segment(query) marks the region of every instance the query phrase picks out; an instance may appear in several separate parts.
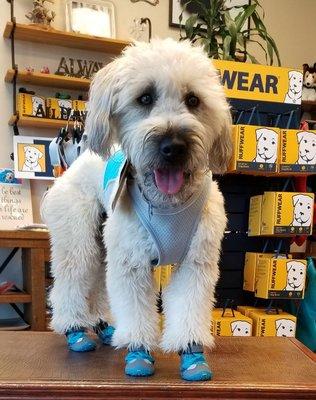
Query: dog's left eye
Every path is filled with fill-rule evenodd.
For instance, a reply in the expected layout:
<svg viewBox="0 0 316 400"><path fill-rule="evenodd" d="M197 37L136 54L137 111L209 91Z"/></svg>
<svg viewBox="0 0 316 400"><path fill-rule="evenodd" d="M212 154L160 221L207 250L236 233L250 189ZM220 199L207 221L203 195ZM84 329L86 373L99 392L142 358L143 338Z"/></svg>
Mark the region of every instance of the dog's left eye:
<svg viewBox="0 0 316 400"><path fill-rule="evenodd" d="M142 105L145 106L151 105L153 103L153 99L152 95L148 93L145 93L141 95L141 96L137 98L137 102Z"/></svg>
<svg viewBox="0 0 316 400"><path fill-rule="evenodd" d="M185 98L185 104L190 108L195 108L199 106L200 102L199 98L192 93L189 93Z"/></svg>

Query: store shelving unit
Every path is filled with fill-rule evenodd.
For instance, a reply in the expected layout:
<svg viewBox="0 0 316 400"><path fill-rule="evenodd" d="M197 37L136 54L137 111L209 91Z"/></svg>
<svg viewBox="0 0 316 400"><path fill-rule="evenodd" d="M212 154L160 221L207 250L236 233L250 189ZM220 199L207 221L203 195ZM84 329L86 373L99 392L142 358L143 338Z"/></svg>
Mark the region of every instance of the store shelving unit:
<svg viewBox="0 0 316 400"><path fill-rule="evenodd" d="M28 117L22 116L18 119L17 115L12 115L8 123L11 127L17 124L20 127L38 128L45 129L59 129L63 127L67 124L67 120L57 119L40 118L34 117ZM71 125L74 123L71 121L69 121L69 125Z"/></svg>

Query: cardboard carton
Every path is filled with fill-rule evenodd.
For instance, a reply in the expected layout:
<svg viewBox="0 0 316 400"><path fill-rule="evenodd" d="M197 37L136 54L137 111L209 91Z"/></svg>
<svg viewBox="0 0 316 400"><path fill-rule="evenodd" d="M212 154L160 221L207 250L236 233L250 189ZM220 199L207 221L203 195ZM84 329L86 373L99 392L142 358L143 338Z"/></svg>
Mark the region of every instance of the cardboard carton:
<svg viewBox="0 0 316 400"><path fill-rule="evenodd" d="M20 116L34 117L41 118L46 118L46 106L45 97L23 93L18 93L17 98L17 109Z"/></svg>
<svg viewBox="0 0 316 400"><path fill-rule="evenodd" d="M273 336L280 337L295 337L296 325L296 317L292 315L282 311L278 313L268 313L264 310L257 309L250 311L249 315L253 322L253 335L261 337Z"/></svg>
<svg viewBox="0 0 316 400"><path fill-rule="evenodd" d="M223 316L223 309L215 309L212 311L211 330L212 334L218 336L252 336L252 320L239 312L240 311L234 311L234 316L230 309L226 309Z"/></svg>
<svg viewBox="0 0 316 400"><path fill-rule="evenodd" d="M68 120L72 109L72 100L68 99L47 98L46 100L47 114L48 118L55 119L57 119Z"/></svg>

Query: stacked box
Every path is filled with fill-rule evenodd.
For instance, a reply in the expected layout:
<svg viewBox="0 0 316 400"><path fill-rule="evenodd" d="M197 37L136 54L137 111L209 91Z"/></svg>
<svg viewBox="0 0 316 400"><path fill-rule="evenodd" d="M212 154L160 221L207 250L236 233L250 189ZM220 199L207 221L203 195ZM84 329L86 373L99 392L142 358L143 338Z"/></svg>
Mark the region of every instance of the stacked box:
<svg viewBox="0 0 316 400"><path fill-rule="evenodd" d="M310 130L306 131L290 130L283 129L281 132L280 157L280 172L298 172L309 173L316 172L316 131Z"/></svg>
<svg viewBox="0 0 316 400"><path fill-rule="evenodd" d="M264 310L257 309L250 311L249 315L253 322L253 335L260 337L275 337L273 336L282 337L295 337L296 325L296 317L288 313L282 311L278 313L268 313Z"/></svg>
<svg viewBox="0 0 316 400"><path fill-rule="evenodd" d="M306 260L273 258L259 258L256 271L255 296L257 297L267 299L300 299L304 298L306 271L307 265Z"/></svg>
<svg viewBox="0 0 316 400"><path fill-rule="evenodd" d="M72 100L68 99L47 98L46 100L47 114L48 118L55 119L57 119L68 120L72 109Z"/></svg>
<svg viewBox="0 0 316 400"><path fill-rule="evenodd" d="M230 167L229 168L230 171L246 171L269 172L276 172L278 169L279 143L279 136L280 130L276 128L246 125L235 125L233 128L233 155Z"/></svg>
<svg viewBox="0 0 316 400"><path fill-rule="evenodd" d="M41 118L46 118L46 101L45 97L23 93L18 93L17 98L17 109L20 116L34 117Z"/></svg>
<svg viewBox="0 0 316 400"><path fill-rule="evenodd" d="M252 322L251 318L247 317L239 312L240 311L235 311L233 316L232 310L227 309L223 316L223 309L214 309L212 312L211 327L211 331L213 335L220 336L252 336Z"/></svg>

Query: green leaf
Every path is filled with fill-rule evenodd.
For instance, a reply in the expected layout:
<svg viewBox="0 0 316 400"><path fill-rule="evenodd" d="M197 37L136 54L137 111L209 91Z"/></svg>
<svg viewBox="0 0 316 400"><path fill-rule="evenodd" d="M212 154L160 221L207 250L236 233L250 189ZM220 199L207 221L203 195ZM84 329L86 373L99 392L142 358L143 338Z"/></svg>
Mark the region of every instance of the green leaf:
<svg viewBox="0 0 316 400"><path fill-rule="evenodd" d="M187 37L190 38L192 37L194 25L196 24L198 18L197 14L194 14L188 18L185 23L185 29Z"/></svg>
<svg viewBox="0 0 316 400"><path fill-rule="evenodd" d="M223 41L223 58L224 60L228 60L230 56L230 51L231 39L233 39L229 36L226 36Z"/></svg>
<svg viewBox="0 0 316 400"><path fill-rule="evenodd" d="M240 30L243 26L248 18L253 14L256 9L257 5L255 3L244 8L244 12L241 14L239 18L234 21L236 21L237 31L241 31Z"/></svg>
<svg viewBox="0 0 316 400"><path fill-rule="evenodd" d="M248 56L252 63L256 64L260 64L259 63L254 56L253 56L247 52L247 56Z"/></svg>

